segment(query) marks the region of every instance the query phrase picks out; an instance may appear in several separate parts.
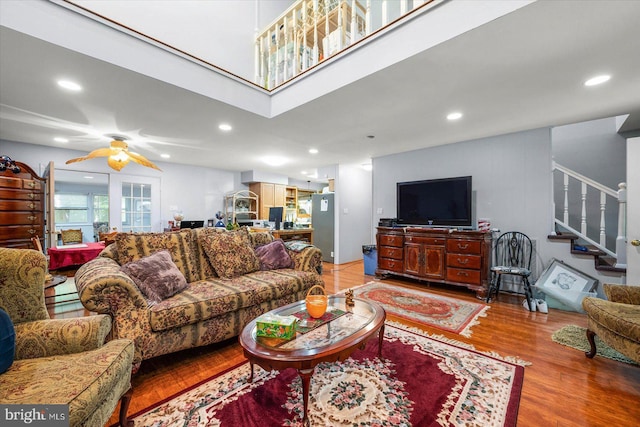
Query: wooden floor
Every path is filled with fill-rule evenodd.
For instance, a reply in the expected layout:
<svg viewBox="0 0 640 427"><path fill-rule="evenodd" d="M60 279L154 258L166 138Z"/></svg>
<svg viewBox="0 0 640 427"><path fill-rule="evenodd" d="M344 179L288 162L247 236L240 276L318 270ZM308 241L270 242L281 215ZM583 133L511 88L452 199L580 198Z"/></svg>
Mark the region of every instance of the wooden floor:
<svg viewBox="0 0 640 427"><path fill-rule="evenodd" d="M571 324L586 327L586 315L552 309L549 314L527 312L520 304L520 297L501 294L498 301L492 302L485 318L481 318L480 324L473 327L471 339L423 326L426 331L472 344L480 351L492 350L504 356L517 356L533 364L526 367L518 418L518 427L541 426L584 427L588 426L629 427L640 425L640 367L630 365L596 356L593 360L587 359L582 352L557 344L551 340L551 334L562 326ZM236 338L224 343L163 356L143 362L140 370L132 379L134 394L128 413L132 414L239 363L244 359ZM328 294L360 285L376 279L363 274L363 261L340 265L326 264L323 276ZM404 280L386 279L387 283L477 302L474 292L449 286L432 285ZM61 305L54 317L80 316L90 314L72 305L65 309ZM111 425L117 422L117 410L109 421Z"/></svg>

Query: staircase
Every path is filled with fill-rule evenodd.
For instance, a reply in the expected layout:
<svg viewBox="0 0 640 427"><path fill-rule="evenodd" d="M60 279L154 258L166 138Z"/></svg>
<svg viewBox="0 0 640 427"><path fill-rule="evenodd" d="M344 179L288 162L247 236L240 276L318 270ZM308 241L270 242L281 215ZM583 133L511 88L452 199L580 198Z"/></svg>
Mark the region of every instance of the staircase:
<svg viewBox="0 0 640 427"><path fill-rule="evenodd" d="M552 174L554 182L554 199L556 203L559 198L558 190L562 192L562 209L554 209L554 216L555 232L547 236L549 240L558 241L564 241L570 243L570 253L579 256L593 257L595 270L626 274L626 183L620 183L618 192L554 162ZM613 224L607 224L606 218L611 217L611 213L615 214L617 209L617 221ZM589 205L594 210L593 205L598 206L598 212L589 212ZM607 248L607 241L612 242L615 235L615 246L611 242ZM607 208L611 212L607 216Z"/></svg>
<svg viewBox="0 0 640 427"><path fill-rule="evenodd" d="M593 257L596 270L612 272L626 273L626 268L621 267L617 267L617 258L611 256L594 245L584 244L580 241L580 236L569 232L556 232L556 234L546 236L549 240L562 241L570 242L570 253L572 254Z"/></svg>

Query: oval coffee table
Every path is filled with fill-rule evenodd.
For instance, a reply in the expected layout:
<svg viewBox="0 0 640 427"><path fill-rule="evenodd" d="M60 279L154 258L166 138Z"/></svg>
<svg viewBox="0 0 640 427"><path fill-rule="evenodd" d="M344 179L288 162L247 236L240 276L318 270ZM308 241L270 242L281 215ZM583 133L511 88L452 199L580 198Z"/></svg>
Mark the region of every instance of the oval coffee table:
<svg viewBox="0 0 640 427"><path fill-rule="evenodd" d="M239 340L251 367L250 383L253 379L254 363L266 370L281 370L287 368L296 368L302 380L303 390L303 424L308 425L309 421L307 416L310 382L315 366L322 362L335 362L347 359L355 349L362 347L377 331L378 335L378 358L381 354L386 314L383 308L376 303L354 298L354 307L346 307L344 296L329 296L327 312L334 308L347 312L346 313L302 335L299 331L294 339L288 340L260 337L256 336L256 320L251 321L243 330ZM283 315L292 315L305 309L305 301L300 301L271 311L270 314Z"/></svg>

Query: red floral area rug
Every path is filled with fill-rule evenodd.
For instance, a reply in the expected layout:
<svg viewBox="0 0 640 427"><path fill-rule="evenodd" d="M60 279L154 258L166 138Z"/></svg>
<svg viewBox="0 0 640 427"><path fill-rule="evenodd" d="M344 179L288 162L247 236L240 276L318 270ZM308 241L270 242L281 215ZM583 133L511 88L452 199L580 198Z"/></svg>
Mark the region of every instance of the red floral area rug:
<svg viewBox="0 0 640 427"><path fill-rule="evenodd" d="M355 351L349 359L340 363L324 363L317 366L312 376L309 403L310 426L515 426L526 362L513 358L503 358L494 354L485 354L475 351L472 346L441 337L429 336L416 328L409 328L394 322L387 322L381 360L377 358L377 339L370 340L364 349ZM265 371L255 365L254 382L248 383L250 365L245 362L134 416L135 426L214 426L227 427L301 426L303 402L301 381L296 370Z"/></svg>
<svg viewBox="0 0 640 427"><path fill-rule="evenodd" d="M400 287L376 282L370 282L362 286L354 289L354 296L376 302L384 307L388 314L420 323L429 325L442 330L456 333L466 337L471 337L471 327L479 323L479 317L485 317L489 306L485 304L476 303Z"/></svg>

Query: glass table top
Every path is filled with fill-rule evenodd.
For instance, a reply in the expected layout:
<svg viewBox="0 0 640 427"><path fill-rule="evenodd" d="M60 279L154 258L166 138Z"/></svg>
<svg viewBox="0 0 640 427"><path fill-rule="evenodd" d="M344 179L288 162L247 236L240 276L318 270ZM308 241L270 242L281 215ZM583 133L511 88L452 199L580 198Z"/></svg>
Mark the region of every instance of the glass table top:
<svg viewBox="0 0 640 427"><path fill-rule="evenodd" d="M327 313L333 312L337 317L305 333L297 331L295 338L288 340L256 336L256 326L252 328L251 335L252 339L263 347L272 348L279 351L312 350L326 347L350 337L370 324L376 317L377 312L375 307L366 301L354 299L355 307L346 307L344 296L330 296L328 300ZM293 315L305 310L305 301L300 302L275 310L271 313L282 316Z"/></svg>

